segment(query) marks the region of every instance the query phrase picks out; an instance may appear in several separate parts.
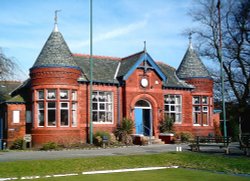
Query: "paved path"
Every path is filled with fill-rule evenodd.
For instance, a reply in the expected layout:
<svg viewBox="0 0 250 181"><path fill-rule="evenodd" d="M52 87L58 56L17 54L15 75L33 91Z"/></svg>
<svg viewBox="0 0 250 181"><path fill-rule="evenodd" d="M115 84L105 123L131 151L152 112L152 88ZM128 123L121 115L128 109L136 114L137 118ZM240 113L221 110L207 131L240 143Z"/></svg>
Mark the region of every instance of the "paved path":
<svg viewBox="0 0 250 181"><path fill-rule="evenodd" d="M104 156L125 155L148 154L165 152L172 151L176 151L176 146L180 146L182 147L182 151L186 151L189 149L187 144L175 145L166 144L164 145L158 145L136 146L123 147L115 148L110 148L102 149L104 148L96 149L92 149L88 150L82 149L71 150L53 151L18 151L0 152L0 162L12 161L23 160L35 160L50 159L71 158L87 157Z"/></svg>
<svg viewBox="0 0 250 181"><path fill-rule="evenodd" d="M104 148L88 149L63 150L59 151L16 151L0 152L0 162L14 161L21 160L41 160L49 159L72 158L90 157L103 156L126 155L149 154L165 152L176 151L176 147L182 147L182 151L190 151L188 144L182 144L178 145L172 144L166 144L164 145L158 145L136 146L122 147L114 148L110 148L102 149ZM227 156L244 156L243 151L239 150L239 146L238 143L232 143L230 147L230 154ZM201 150L203 153L214 154L224 154L224 150L214 147L202 147Z"/></svg>

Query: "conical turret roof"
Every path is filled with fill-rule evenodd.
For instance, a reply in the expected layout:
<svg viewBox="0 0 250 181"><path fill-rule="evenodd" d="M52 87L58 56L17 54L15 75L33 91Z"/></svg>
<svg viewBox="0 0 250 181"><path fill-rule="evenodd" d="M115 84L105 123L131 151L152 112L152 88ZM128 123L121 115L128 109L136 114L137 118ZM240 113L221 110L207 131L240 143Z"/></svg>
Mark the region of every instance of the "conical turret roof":
<svg viewBox="0 0 250 181"><path fill-rule="evenodd" d="M181 79L194 78L211 78L211 77L207 69L193 48L191 43L190 43L188 48L180 65L176 72L177 76Z"/></svg>
<svg viewBox="0 0 250 181"><path fill-rule="evenodd" d="M69 49L62 35L58 30L57 26L55 26L54 30L53 30L41 51L32 68L47 67L68 67L75 68L79 69L78 65L77 65L72 56L72 54Z"/></svg>

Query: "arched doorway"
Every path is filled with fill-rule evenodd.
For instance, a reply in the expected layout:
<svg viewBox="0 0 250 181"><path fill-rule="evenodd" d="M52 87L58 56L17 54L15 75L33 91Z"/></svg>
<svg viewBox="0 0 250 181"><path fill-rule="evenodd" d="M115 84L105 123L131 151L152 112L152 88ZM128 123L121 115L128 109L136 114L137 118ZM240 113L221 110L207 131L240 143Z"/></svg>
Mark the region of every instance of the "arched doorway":
<svg viewBox="0 0 250 181"><path fill-rule="evenodd" d="M145 136L152 136L152 109L151 105L148 101L142 100L140 100L136 102L134 111L135 117L135 122L136 134L141 134Z"/></svg>

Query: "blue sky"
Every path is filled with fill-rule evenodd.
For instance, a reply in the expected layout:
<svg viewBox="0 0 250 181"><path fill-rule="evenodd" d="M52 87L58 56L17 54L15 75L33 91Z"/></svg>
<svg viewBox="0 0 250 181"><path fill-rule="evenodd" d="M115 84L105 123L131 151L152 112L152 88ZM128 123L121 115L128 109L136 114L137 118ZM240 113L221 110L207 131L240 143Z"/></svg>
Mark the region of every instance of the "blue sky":
<svg viewBox="0 0 250 181"><path fill-rule="evenodd" d="M147 50L154 60L164 62L176 68L178 67L183 57L188 45L188 37L181 35L184 30L193 26L192 19L187 14L194 1L192 0L93 0L93 54L100 55L120 57L124 57L143 50L143 41L147 40ZM72 53L80 53L89 54L89 0L1 0L0 23L0 46L8 57L14 57L22 70L20 79L24 79L28 77L29 71L39 54L43 46L53 29L54 23L54 10L62 10L58 15L58 24L59 30L63 35Z"/></svg>

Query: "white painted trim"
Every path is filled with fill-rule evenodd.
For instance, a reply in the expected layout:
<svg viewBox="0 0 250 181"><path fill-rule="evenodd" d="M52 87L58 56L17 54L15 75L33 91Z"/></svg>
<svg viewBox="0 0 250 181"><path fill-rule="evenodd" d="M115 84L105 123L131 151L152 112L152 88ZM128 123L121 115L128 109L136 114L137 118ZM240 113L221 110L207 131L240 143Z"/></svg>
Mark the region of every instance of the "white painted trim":
<svg viewBox="0 0 250 181"><path fill-rule="evenodd" d="M117 74L118 74L120 68L121 62L119 62L117 68L113 79L116 79L117 78Z"/></svg>

